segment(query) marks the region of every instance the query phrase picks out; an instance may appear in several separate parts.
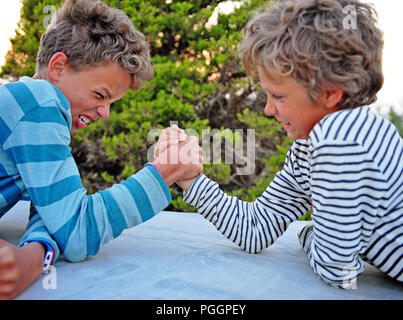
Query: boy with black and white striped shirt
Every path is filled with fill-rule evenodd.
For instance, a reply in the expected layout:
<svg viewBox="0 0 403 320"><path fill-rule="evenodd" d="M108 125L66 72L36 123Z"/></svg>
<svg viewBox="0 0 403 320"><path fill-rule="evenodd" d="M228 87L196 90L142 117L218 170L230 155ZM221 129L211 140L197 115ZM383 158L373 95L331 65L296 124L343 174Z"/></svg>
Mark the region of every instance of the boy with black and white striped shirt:
<svg viewBox="0 0 403 320"><path fill-rule="evenodd" d="M271 245L284 232L290 223L300 218L313 206L312 222L300 231L299 238L315 274L326 283L348 289L365 268L363 261L367 261L398 281L403 281L403 141L396 129L391 123L371 112L368 106L376 100L376 94L383 85L383 77L381 67L383 40L382 32L376 27L375 11L372 7L357 0L301 0L282 3L253 19L246 28L245 36L239 50L243 63L250 74L258 78L268 97L265 113L283 123L288 135L295 141L286 158L285 164L261 196L253 202L246 202L225 194L218 185L204 175L177 183L186 191L184 201L197 207L199 212L227 237L249 253L256 253ZM348 5L354 7L357 13L357 28L346 28L343 8ZM160 139L159 145L162 149L169 135L176 133L169 128Z"/></svg>

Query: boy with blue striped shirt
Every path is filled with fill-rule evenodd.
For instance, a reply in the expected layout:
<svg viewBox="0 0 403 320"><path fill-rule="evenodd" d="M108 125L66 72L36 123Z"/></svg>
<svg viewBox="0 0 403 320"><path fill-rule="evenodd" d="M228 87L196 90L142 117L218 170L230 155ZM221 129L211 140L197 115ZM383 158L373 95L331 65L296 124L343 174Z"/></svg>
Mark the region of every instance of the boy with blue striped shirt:
<svg viewBox="0 0 403 320"><path fill-rule="evenodd" d="M188 140L185 145L186 151L193 150L191 164L183 165L180 157L178 164L165 164L158 158L128 179L105 190L89 195L83 186L69 145L71 132L84 127L91 121L108 118L110 105L121 98L128 89L136 90L153 75L148 45L143 34L136 30L127 16L119 10L112 9L99 0L66 0L53 19L42 39L37 58L37 72L33 78L23 77L20 81L4 85L0 89L0 217L21 199L31 199L31 212L29 224L18 248L0 239L0 298L13 298L21 292L40 275L45 258L45 267L49 267L61 254L69 261L79 261L97 253L102 245L120 235L123 230L148 220L165 208L171 201L169 186L178 179L197 176L202 170L199 145L193 140ZM183 156L181 145L178 149L179 157Z"/></svg>
<svg viewBox="0 0 403 320"><path fill-rule="evenodd" d="M239 50L243 63L250 74L259 79L263 89L267 94L267 102L264 113L281 121L286 132L295 142L287 154L284 166L260 197L250 203L225 194L216 183L201 174L198 178L178 182L186 192L183 200L192 205L223 234L249 253L257 253L270 245L283 234L290 223L300 218L312 207L312 222L300 231L299 239L308 256L311 267L317 276L328 284L343 288L355 288L357 278L365 269L364 261L372 264L396 280L403 282L403 141L395 127L388 121L372 113L368 105L375 102L377 93L383 84L382 63L383 34L376 26L375 9L357 0L301 0L283 2L251 20L247 26ZM156 150L164 150L168 136L172 135L167 129L161 137ZM345 8L355 9L357 16L348 17ZM354 17L356 24L346 23Z"/></svg>

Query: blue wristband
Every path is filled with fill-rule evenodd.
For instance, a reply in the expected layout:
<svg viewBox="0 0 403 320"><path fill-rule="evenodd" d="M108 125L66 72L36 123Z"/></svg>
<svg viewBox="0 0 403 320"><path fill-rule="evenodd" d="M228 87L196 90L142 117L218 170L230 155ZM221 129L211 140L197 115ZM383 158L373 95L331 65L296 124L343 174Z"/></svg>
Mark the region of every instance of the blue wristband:
<svg viewBox="0 0 403 320"><path fill-rule="evenodd" d="M23 244L23 246L27 245L27 244L32 242L36 242L40 243L46 247L46 251L44 259L43 267L42 272L44 273L48 273L51 267L55 256L55 252L53 248L48 242L40 240L31 240L33 241L28 241Z"/></svg>

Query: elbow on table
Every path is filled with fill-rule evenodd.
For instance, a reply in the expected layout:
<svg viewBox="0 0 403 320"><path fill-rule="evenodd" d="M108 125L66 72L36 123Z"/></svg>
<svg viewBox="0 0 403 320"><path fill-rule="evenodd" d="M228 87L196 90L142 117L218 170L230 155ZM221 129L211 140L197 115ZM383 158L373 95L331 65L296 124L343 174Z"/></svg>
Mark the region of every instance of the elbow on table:
<svg viewBox="0 0 403 320"><path fill-rule="evenodd" d="M83 261L90 255L95 255L97 254L99 250L93 253L88 253L86 249L81 247L78 247L74 248L67 248L63 251L63 255L65 259L69 262L79 262Z"/></svg>
<svg viewBox="0 0 403 320"><path fill-rule="evenodd" d="M273 243L268 243L264 245L263 244L257 245L253 245L249 243L245 243L247 244L240 244L239 247L247 253L250 254L258 254L271 245Z"/></svg>
<svg viewBox="0 0 403 320"><path fill-rule="evenodd" d="M319 271L316 267L313 270L316 276L327 284L334 287L342 289L357 289L357 279L360 274L364 271L365 267L364 266L358 270L355 267L346 265L342 268L342 273L337 274L331 269Z"/></svg>
<svg viewBox="0 0 403 320"><path fill-rule="evenodd" d="M84 260L90 255L96 255L100 251L101 247L101 241L88 241L92 238L93 232L92 234L88 234L84 236L77 234L73 234L69 239L58 237L60 238L55 237L60 249L61 253L67 261L72 262L79 262Z"/></svg>
<svg viewBox="0 0 403 320"><path fill-rule="evenodd" d="M64 257L68 262L79 262L84 261L87 257L87 255L79 254L75 252L68 251L66 251L62 253Z"/></svg>
<svg viewBox="0 0 403 320"><path fill-rule="evenodd" d="M245 248L244 251L249 254L258 254L262 252L263 251L263 247L262 249L257 249Z"/></svg>
<svg viewBox="0 0 403 320"><path fill-rule="evenodd" d="M324 281L327 284L331 286L336 288L349 290L350 289L356 289L357 287L357 279L355 278L348 278L334 279L331 280L318 274L316 274L320 280Z"/></svg>

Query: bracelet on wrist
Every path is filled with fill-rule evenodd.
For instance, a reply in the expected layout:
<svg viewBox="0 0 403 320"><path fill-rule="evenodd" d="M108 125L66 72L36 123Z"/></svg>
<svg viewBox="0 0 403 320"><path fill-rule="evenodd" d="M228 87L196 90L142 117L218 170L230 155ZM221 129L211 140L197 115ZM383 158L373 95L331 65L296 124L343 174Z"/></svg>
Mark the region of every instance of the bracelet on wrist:
<svg viewBox="0 0 403 320"><path fill-rule="evenodd" d="M44 261L43 264L42 273L47 273L49 272L53 262L55 254L55 252L53 248L48 242L40 240L31 240L33 241L28 241L23 244L22 246L24 246L30 243L35 242L41 243L44 247L45 251Z"/></svg>

